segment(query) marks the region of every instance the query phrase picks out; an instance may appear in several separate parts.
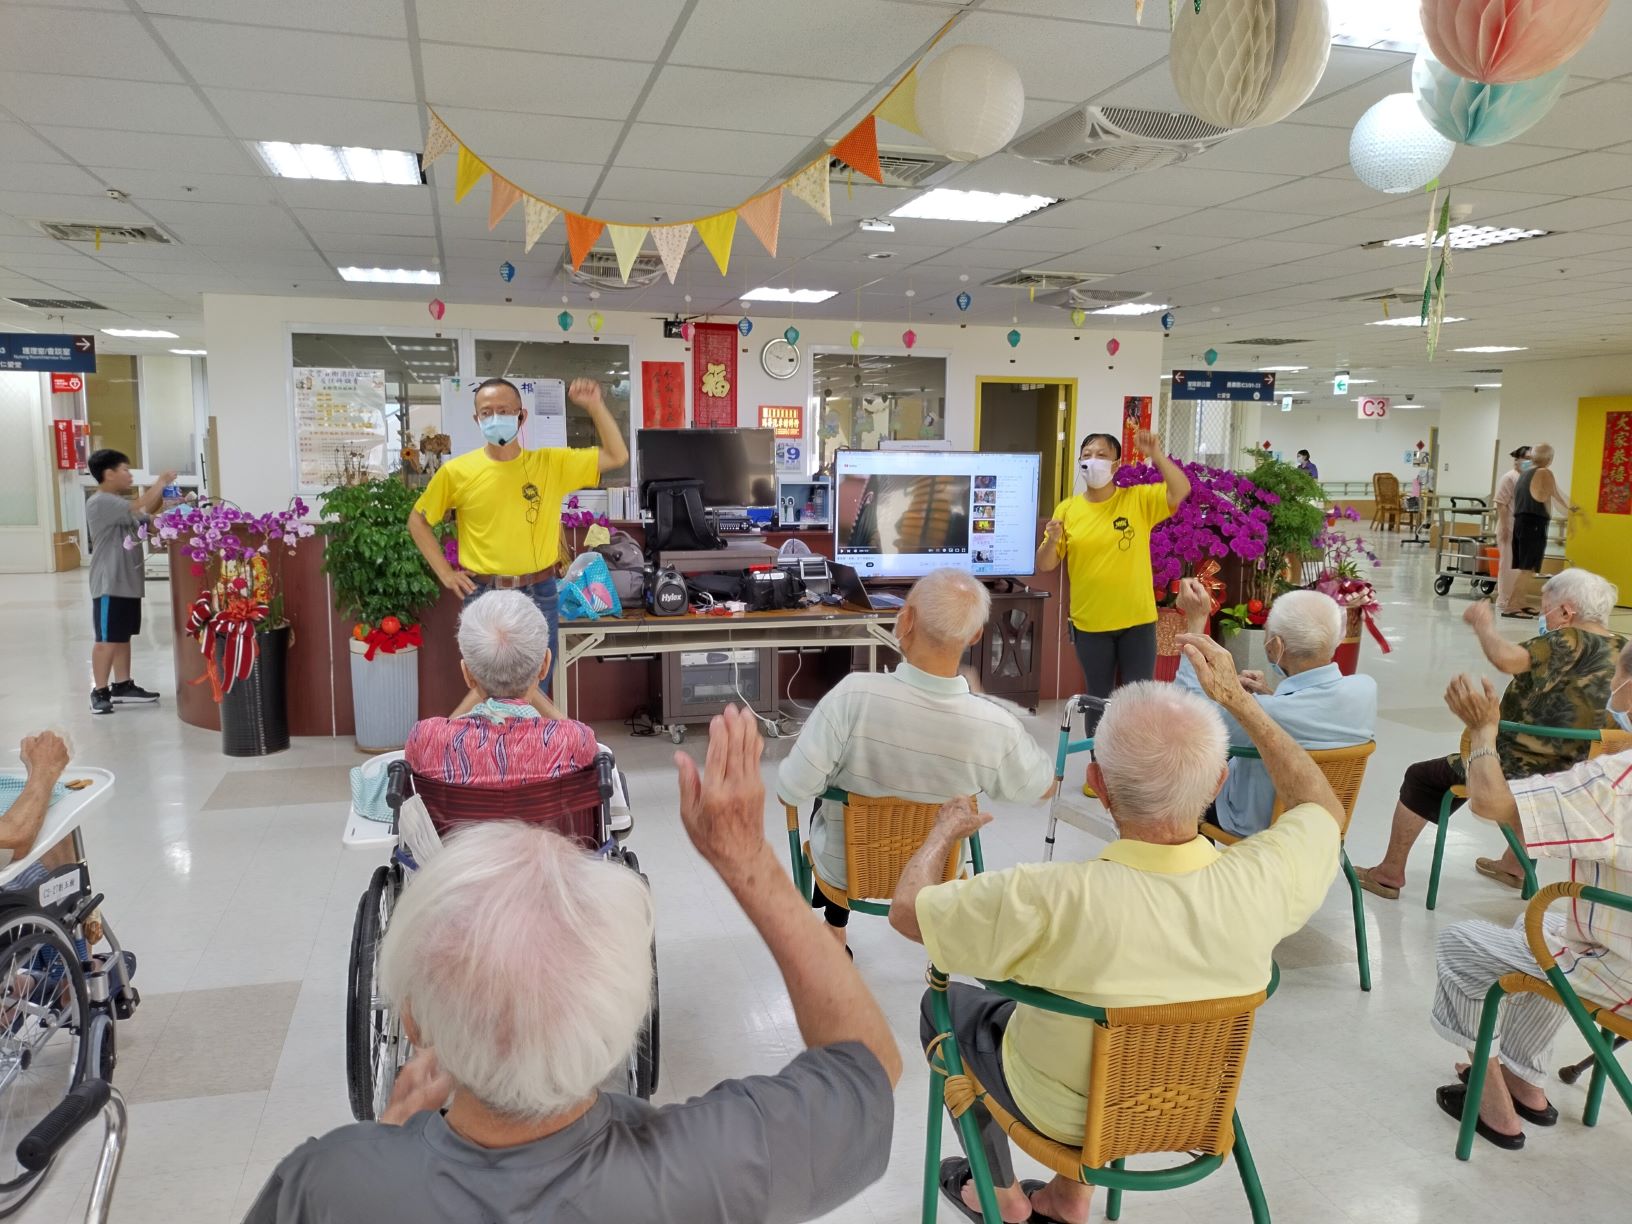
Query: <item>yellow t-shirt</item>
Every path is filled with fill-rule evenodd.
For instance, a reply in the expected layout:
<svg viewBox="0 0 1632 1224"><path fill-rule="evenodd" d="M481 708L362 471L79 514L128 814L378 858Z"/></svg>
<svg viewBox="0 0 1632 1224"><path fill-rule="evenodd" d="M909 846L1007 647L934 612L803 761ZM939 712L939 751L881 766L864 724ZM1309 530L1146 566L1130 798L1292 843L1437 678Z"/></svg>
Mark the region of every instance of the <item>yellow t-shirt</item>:
<svg viewBox="0 0 1632 1224"><path fill-rule="evenodd" d="M485 575L520 576L549 568L558 561L562 499L600 479L598 448L543 448L523 451L512 461L495 461L479 448L442 464L415 505L432 525L440 523L450 510L456 511L460 563L466 570Z"/></svg>
<svg viewBox="0 0 1632 1224"><path fill-rule="evenodd" d="M1156 610L1150 546L1151 530L1171 515L1165 483L1120 487L1107 501L1096 503L1079 494L1060 503L1052 516L1065 524L1058 551L1066 561L1070 587L1070 614L1073 625L1082 632L1109 632L1156 621Z"/></svg>
<svg viewBox="0 0 1632 1224"><path fill-rule="evenodd" d="M915 907L928 955L943 972L992 980L1015 980L1100 1007L1142 1006L1251 995L1268 985L1275 944L1301 928L1323 900L1337 872L1340 840L1336 823L1324 809L1307 803L1284 814L1274 826L1221 852L1202 838L1172 846L1122 839L1106 847L1097 861L1023 865L923 889ZM1005 1028L1002 1052L1006 1083L1022 1111L1037 1128L1061 1142L1080 1143L1083 1134L1093 1023L1021 1005Z"/></svg>

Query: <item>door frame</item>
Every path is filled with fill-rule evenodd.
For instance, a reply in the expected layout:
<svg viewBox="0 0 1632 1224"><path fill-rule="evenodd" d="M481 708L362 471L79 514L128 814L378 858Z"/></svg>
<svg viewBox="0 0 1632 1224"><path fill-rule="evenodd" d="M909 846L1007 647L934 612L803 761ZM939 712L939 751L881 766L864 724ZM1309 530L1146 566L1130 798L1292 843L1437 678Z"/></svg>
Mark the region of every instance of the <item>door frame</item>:
<svg viewBox="0 0 1632 1224"><path fill-rule="evenodd" d="M977 375L974 411L974 450L981 450L981 431L984 388L988 385L1013 385L1037 383L1062 386L1066 389L1067 403L1067 417L1063 438L1059 438L1056 474L1056 488L1052 490L1039 490L1040 494L1046 493L1050 499L1039 510L1050 508L1071 495L1074 480L1066 474L1075 471L1071 461L1070 442L1076 435L1079 381L1076 377L1038 375Z"/></svg>

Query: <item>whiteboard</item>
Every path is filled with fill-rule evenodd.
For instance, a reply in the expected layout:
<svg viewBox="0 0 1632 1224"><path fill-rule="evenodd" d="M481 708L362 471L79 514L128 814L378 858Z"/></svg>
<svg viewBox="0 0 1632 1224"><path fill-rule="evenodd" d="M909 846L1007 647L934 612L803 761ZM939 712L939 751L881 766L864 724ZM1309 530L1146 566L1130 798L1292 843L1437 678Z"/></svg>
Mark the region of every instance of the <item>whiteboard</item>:
<svg viewBox="0 0 1632 1224"><path fill-rule="evenodd" d="M521 440L523 448L562 447L567 445L566 414L566 383L560 379L511 379L520 392L529 418L522 427ZM444 376L441 380L442 431L449 434L453 456L485 446L485 441L474 418L473 390L485 379L466 380L455 376Z"/></svg>

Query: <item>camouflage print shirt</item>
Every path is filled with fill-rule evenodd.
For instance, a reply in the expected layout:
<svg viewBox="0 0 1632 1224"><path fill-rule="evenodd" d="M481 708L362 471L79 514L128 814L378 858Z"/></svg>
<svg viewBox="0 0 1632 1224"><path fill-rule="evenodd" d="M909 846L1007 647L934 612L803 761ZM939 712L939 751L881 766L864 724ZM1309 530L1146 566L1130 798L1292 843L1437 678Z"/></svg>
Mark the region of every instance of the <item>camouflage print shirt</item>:
<svg viewBox="0 0 1632 1224"><path fill-rule="evenodd" d="M1514 677L1501 698L1502 720L1540 726L1588 729L1614 725L1606 713L1617 657L1628 639L1619 633L1597 634L1571 627L1545 633L1521 644L1531 657L1530 669ZM1563 770L1586 758L1591 742L1505 734L1498 736L1497 749L1505 777L1514 779Z"/></svg>

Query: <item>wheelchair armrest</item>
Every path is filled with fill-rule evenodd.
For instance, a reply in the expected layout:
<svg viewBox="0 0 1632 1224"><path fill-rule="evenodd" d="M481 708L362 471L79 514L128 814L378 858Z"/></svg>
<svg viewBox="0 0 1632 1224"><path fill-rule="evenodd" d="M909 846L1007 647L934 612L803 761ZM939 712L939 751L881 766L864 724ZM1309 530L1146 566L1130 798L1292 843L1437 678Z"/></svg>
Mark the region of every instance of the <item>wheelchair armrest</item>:
<svg viewBox="0 0 1632 1224"><path fill-rule="evenodd" d="M610 754L601 751L595 756L594 764L597 774L597 785L602 805L609 805L615 792L616 765Z"/></svg>
<svg viewBox="0 0 1632 1224"><path fill-rule="evenodd" d="M395 815L413 792L411 771L405 760L399 759L390 762L387 767L386 801L389 808Z"/></svg>

